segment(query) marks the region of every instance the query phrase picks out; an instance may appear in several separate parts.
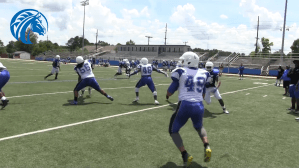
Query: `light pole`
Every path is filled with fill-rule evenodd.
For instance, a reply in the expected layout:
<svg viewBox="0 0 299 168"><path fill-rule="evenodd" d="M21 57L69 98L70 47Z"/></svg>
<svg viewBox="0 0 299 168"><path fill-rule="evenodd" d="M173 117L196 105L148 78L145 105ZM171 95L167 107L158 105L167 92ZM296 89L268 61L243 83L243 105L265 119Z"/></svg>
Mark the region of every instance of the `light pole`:
<svg viewBox="0 0 299 168"><path fill-rule="evenodd" d="M283 30L282 44L281 55L280 60L280 64L283 65L283 55L284 45L285 31L286 18L287 6L287 0L286 0L285 7L284 21Z"/></svg>
<svg viewBox="0 0 299 168"><path fill-rule="evenodd" d="M149 39L154 37L148 36L144 36L148 38L148 46L149 44Z"/></svg>
<svg viewBox="0 0 299 168"><path fill-rule="evenodd" d="M85 6L88 5L89 5L89 0L84 0L86 1L81 1L81 5L84 6L84 11L83 26L83 33L82 48L82 57L84 54L84 30L85 16Z"/></svg>

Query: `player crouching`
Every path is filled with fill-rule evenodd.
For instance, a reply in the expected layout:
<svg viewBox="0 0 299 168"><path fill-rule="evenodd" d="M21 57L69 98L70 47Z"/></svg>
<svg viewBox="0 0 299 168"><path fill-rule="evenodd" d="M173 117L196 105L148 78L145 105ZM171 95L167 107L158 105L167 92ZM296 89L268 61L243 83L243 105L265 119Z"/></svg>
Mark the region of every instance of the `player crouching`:
<svg viewBox="0 0 299 168"><path fill-rule="evenodd" d="M118 72L113 76L115 77L119 75L122 75L122 68L125 68L127 76L129 73L130 75L130 61L129 63L128 59L124 59L123 61L119 63Z"/></svg>
<svg viewBox="0 0 299 168"><path fill-rule="evenodd" d="M206 86L206 92L204 97L207 104L209 105L211 102L211 96L210 98L211 93L214 94L215 98L218 99L218 100L220 104L223 109L223 113L228 114L230 113L226 110L226 109L223 101L218 89L220 87L221 83L221 81L219 81L219 70L215 69L214 68L213 70L214 66L212 62L207 62L205 66L207 71L208 71L210 76L208 81L207 82L205 86ZM217 82L218 84L217 88L215 84Z"/></svg>
<svg viewBox="0 0 299 168"><path fill-rule="evenodd" d="M136 93L136 99L132 102L138 102L139 100L139 88L143 86L147 85L153 94L155 102L155 104L159 104L159 102L157 100L157 92L155 86L151 77L152 71L156 71L156 72L164 74L167 78L168 76L165 72L161 71L153 66L154 65L148 64L148 59L146 58L142 58L140 62L140 65L138 66L136 71L131 74L129 74L129 77L138 73L139 71L141 74L141 78L137 84L136 85L135 91Z"/></svg>
<svg viewBox="0 0 299 168"><path fill-rule="evenodd" d="M56 73L55 78L56 81L57 79L60 68L60 56L58 55L56 55L55 59L52 64L53 68L52 66L52 70L50 74L49 74L45 77L43 78L45 79L50 76L54 74L55 73Z"/></svg>
<svg viewBox="0 0 299 168"><path fill-rule="evenodd" d="M79 103L77 102L78 96L78 91L88 86L92 87L94 89L102 94L110 100L113 101L114 99L106 93L105 92L105 91L101 89L98 83L95 78L94 74L93 74L91 65L88 61L84 61L83 57L82 56L78 56L76 59L77 64L75 68L74 69L79 76L80 78L80 80L76 86L74 90L74 100L71 104L76 105Z"/></svg>

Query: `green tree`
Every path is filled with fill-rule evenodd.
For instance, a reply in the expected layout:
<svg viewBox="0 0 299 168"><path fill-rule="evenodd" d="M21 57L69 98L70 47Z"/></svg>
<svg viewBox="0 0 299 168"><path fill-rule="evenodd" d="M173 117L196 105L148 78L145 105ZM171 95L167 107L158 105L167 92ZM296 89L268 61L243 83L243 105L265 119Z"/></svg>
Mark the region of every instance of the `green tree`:
<svg viewBox="0 0 299 168"><path fill-rule="evenodd" d="M123 45L121 43L117 43L116 45Z"/></svg>
<svg viewBox="0 0 299 168"><path fill-rule="evenodd" d="M34 48L37 43L38 36L31 31L29 27L26 31L25 35L27 38L27 36L30 30L30 32L29 37L30 35L30 41L34 44L24 44L19 38L19 40L15 42L15 47L17 51L25 51L29 53L32 53L34 49Z"/></svg>
<svg viewBox="0 0 299 168"><path fill-rule="evenodd" d="M104 41L99 40L98 43L100 46L106 46L110 45L110 44Z"/></svg>
<svg viewBox="0 0 299 168"><path fill-rule="evenodd" d="M263 45L262 53L265 53L263 54L267 53L271 53L271 46L273 46L273 42L269 42L271 41L267 38L262 37L264 38L261 39L262 47Z"/></svg>
<svg viewBox="0 0 299 168"><path fill-rule="evenodd" d="M6 48L6 50L8 53L12 53L16 51L15 46L15 42L14 41L10 41L7 45Z"/></svg>
<svg viewBox="0 0 299 168"><path fill-rule="evenodd" d="M71 38L70 38L66 44L68 49L71 51L73 51L77 48L76 47L82 48L83 44L82 42L83 38L84 37L75 36L77 37ZM90 44L88 40L84 38L84 44L85 46Z"/></svg>
<svg viewBox="0 0 299 168"><path fill-rule="evenodd" d="M292 51L291 57L292 56L299 56L299 39L295 40L294 41L291 47L290 47Z"/></svg>
<svg viewBox="0 0 299 168"><path fill-rule="evenodd" d="M130 40L126 42L126 45L135 45L135 42L134 41L130 39Z"/></svg>
<svg viewBox="0 0 299 168"><path fill-rule="evenodd" d="M4 44L0 39L0 54L2 54L7 53L6 48L4 45Z"/></svg>

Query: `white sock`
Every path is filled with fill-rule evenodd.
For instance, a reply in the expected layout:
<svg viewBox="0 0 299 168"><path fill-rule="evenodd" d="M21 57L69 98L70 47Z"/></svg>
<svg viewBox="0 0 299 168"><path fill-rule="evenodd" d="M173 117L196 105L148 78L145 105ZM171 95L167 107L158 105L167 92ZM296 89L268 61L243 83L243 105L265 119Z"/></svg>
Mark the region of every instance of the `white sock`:
<svg viewBox="0 0 299 168"><path fill-rule="evenodd" d="M4 95L1 99L2 101L6 100L6 97Z"/></svg>

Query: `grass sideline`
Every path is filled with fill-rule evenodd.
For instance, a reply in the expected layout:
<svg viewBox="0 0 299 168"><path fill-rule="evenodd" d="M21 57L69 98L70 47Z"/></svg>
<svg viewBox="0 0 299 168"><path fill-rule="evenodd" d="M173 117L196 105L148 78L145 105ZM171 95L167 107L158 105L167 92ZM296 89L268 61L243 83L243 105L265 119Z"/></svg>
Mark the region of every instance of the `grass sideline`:
<svg viewBox="0 0 299 168"><path fill-rule="evenodd" d="M176 107L177 93L171 97L169 101L165 101L165 94L171 79L157 73L153 73L153 79L156 84L162 84L157 87L159 104L166 107L153 109L139 113L130 114L75 126L8 140L0 142L1 151L0 167L117 167L178 167L182 164L180 154L173 143L168 133L168 126L172 113ZM274 81L261 79L264 84L249 80L238 80L238 78L223 76L220 92L229 94L222 94L226 107L230 111L229 115L224 115L217 100L212 98L212 105L205 105L204 125L207 131L212 150L212 161L207 164L203 162L203 146L190 120L180 131L187 151L194 156L194 162L191 167L298 167L297 151L295 150L298 145L297 122L294 121L294 115L285 110L290 106L290 98L282 99L283 88L271 86ZM51 80L55 77L51 77L46 81L41 83L43 77L49 73L51 68L45 64L27 64L23 61L0 60L8 69L12 77L9 82L3 89L8 97L37 94L40 96L20 97L11 99L9 106L0 111L0 138L7 137L24 133L110 116L156 107L149 89L145 87L140 90L140 104L134 104L130 102L135 99L134 87L140 78L139 75L132 76L130 80L123 76L116 80L112 78L117 69L96 67L94 71L99 83L102 88L119 88L105 91L116 99L113 103L94 91L91 98L80 99L81 105L77 106L70 106L68 102L74 98L71 91L76 85L77 76L73 75L73 65L62 65L62 70L57 82ZM62 94L40 95L55 92L69 92ZM254 89L244 90L250 88Z"/></svg>

